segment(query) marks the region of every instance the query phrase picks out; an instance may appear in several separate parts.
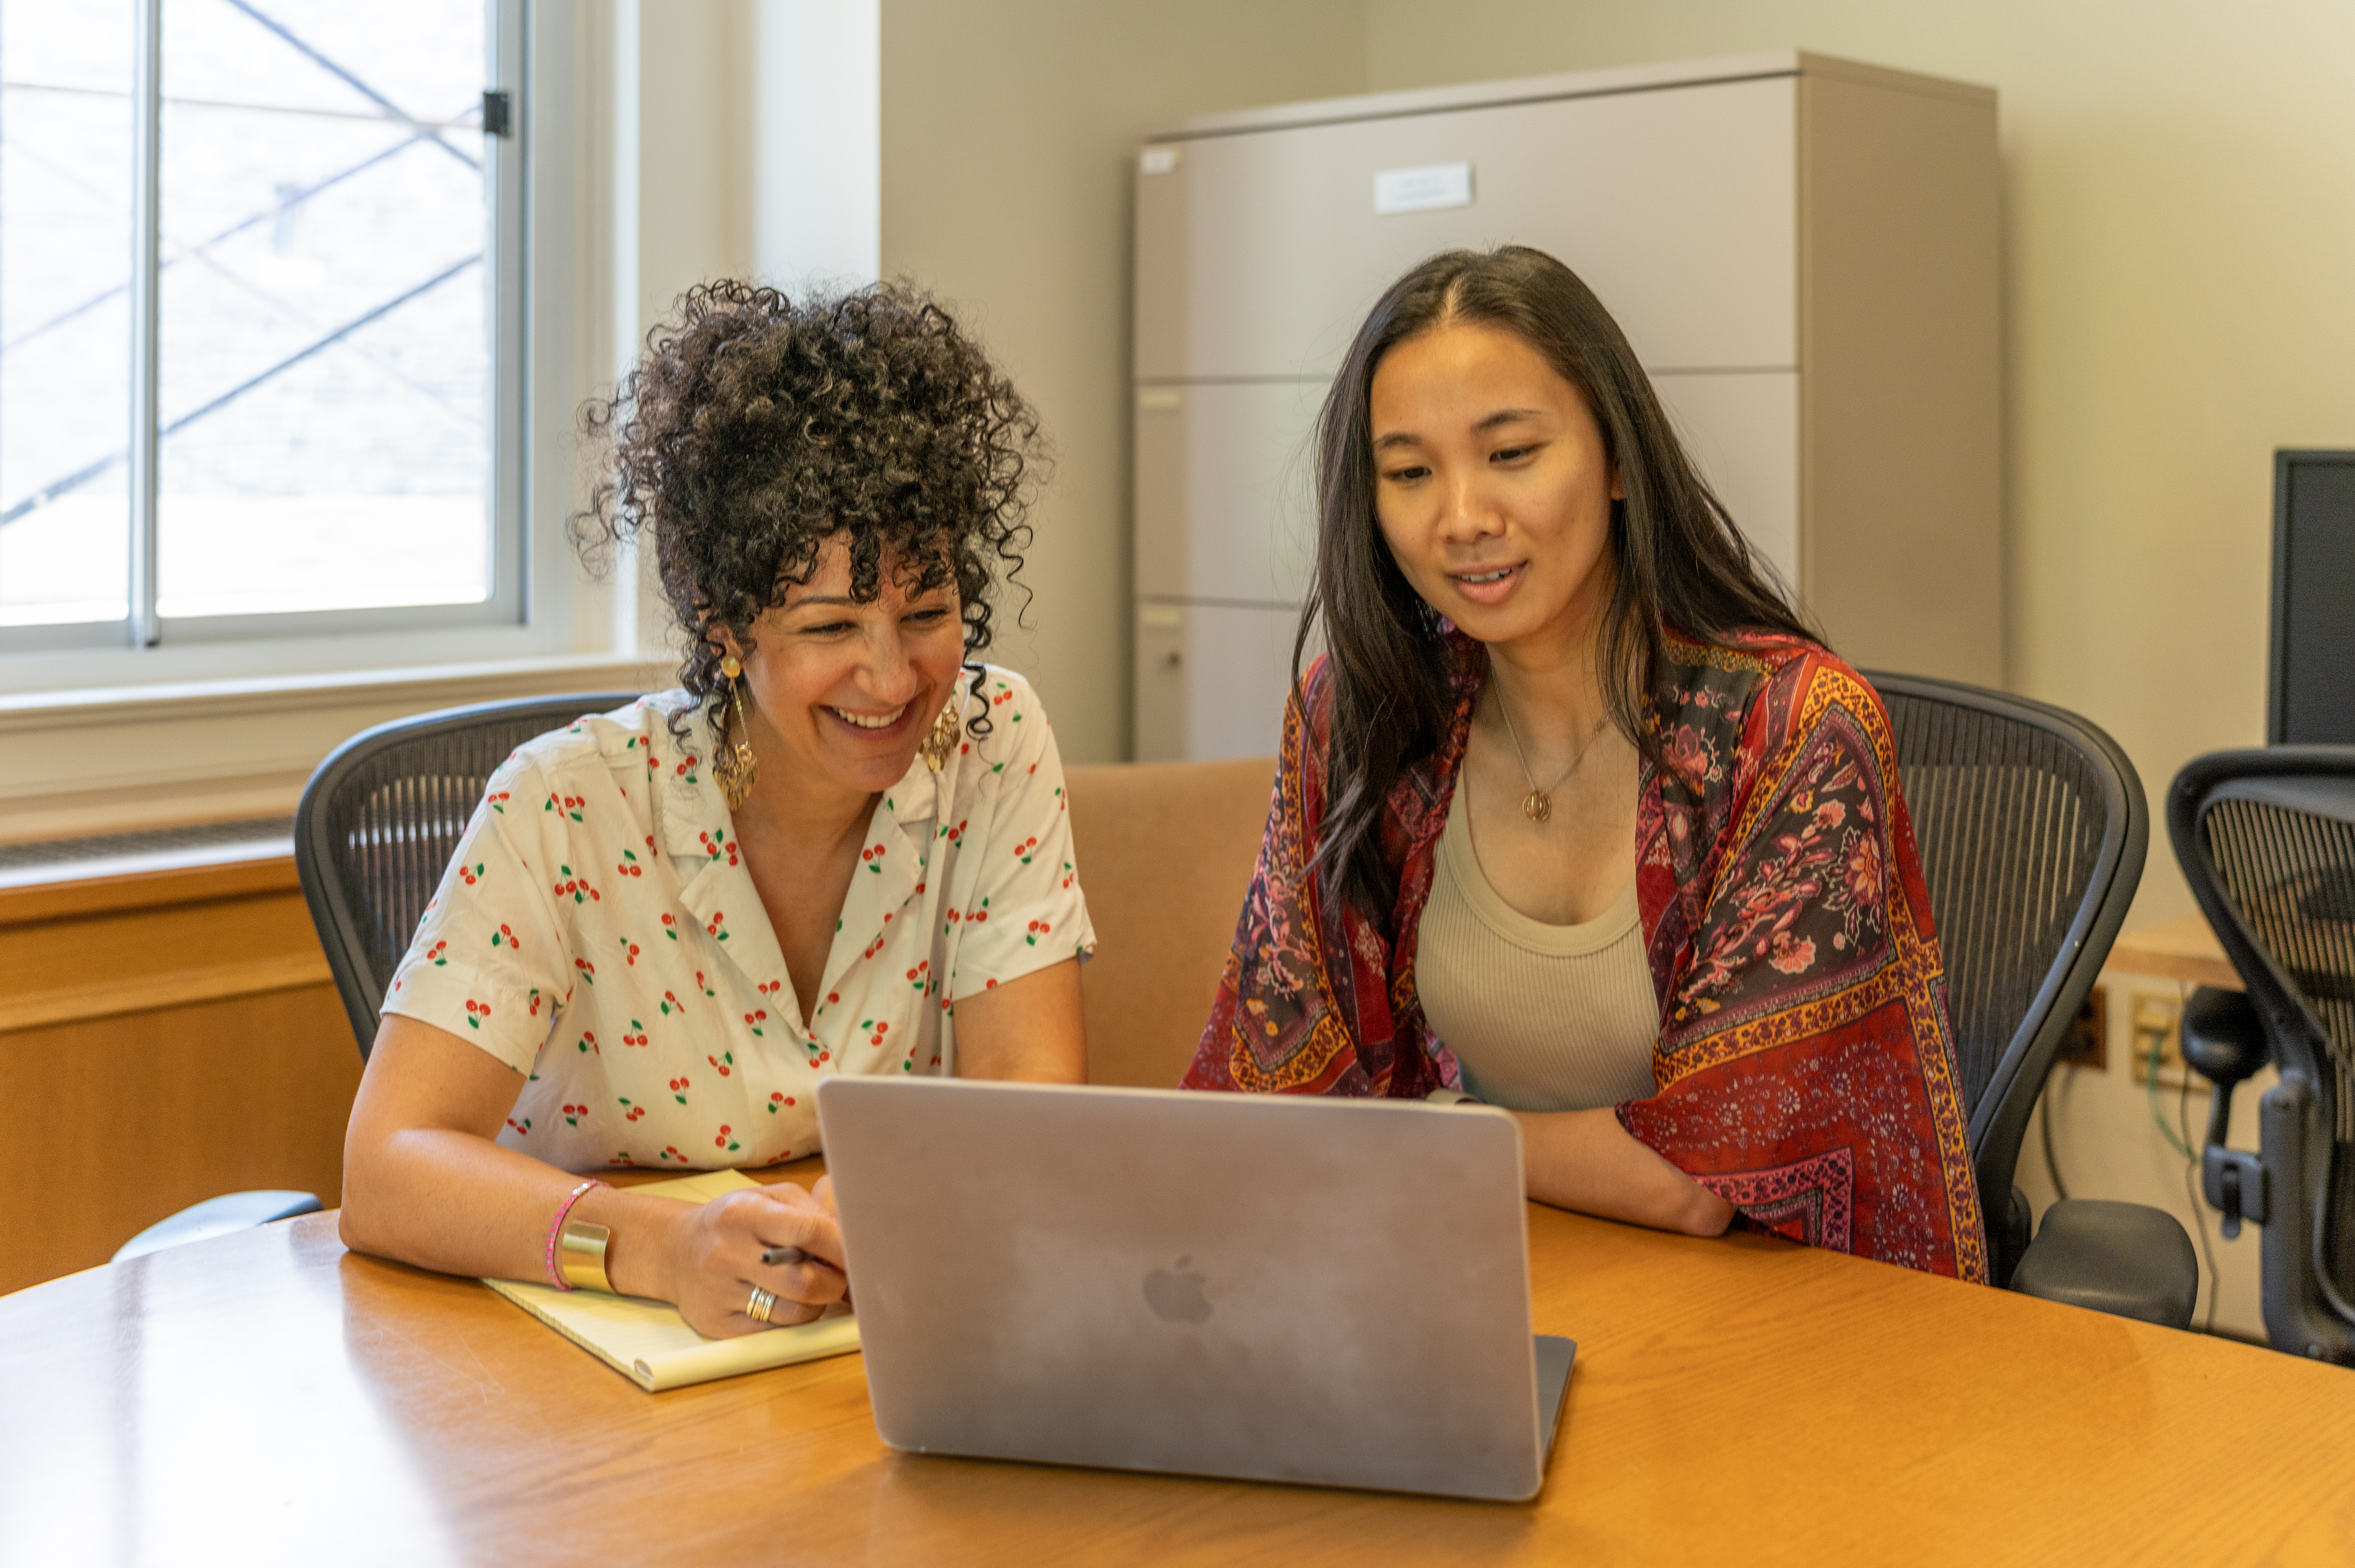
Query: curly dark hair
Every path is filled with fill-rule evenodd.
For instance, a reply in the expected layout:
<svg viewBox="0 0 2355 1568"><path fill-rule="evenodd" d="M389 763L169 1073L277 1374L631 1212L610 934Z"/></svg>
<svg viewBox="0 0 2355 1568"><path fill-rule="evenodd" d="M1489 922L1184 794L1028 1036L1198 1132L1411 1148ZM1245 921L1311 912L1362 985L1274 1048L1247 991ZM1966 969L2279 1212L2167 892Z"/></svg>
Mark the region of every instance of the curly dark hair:
<svg viewBox="0 0 2355 1568"><path fill-rule="evenodd" d="M814 572L824 540L847 529L853 597L867 602L879 595L887 558L903 591L921 594L954 580L961 597L964 650L969 661L992 641L990 589L998 567L1011 583L1021 569L1030 483L1046 464L1036 414L944 309L910 284L893 281L795 303L777 290L737 280L702 283L682 295L674 318L650 331L643 356L609 398L591 399L581 414L584 434L611 448L611 461L570 531L590 567L605 565L617 540L651 536L665 596L687 638L680 678L717 725L727 685L713 635L724 627L750 652L752 622ZM987 730L986 704L970 724L976 737Z"/></svg>

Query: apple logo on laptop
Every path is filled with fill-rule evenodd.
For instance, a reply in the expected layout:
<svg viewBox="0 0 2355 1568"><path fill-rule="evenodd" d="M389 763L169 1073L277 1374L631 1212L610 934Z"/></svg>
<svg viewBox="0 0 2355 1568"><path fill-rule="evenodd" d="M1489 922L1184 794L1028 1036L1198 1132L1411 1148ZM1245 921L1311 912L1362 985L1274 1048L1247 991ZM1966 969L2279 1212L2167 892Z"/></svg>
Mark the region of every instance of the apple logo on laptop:
<svg viewBox="0 0 2355 1568"><path fill-rule="evenodd" d="M1180 1257L1171 1270L1154 1270L1144 1280L1144 1293L1149 1308L1160 1320L1201 1323L1213 1314L1213 1307L1204 1297L1205 1276L1199 1272L1187 1272L1191 1255Z"/></svg>

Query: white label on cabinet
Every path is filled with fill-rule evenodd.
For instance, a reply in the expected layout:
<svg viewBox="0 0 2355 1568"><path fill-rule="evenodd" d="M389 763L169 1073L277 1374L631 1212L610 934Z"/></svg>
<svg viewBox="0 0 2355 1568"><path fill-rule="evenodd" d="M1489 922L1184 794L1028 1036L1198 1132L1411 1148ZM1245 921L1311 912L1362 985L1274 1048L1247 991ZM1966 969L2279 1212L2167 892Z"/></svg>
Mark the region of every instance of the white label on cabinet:
<svg viewBox="0 0 2355 1568"><path fill-rule="evenodd" d="M1139 162L1140 174L1146 175L1165 175L1174 172L1179 163L1179 150L1172 146L1151 146L1142 150Z"/></svg>
<svg viewBox="0 0 2355 1568"><path fill-rule="evenodd" d="M1374 209L1379 216L1470 206L1473 200L1472 166L1468 162L1379 171L1374 176Z"/></svg>
<svg viewBox="0 0 2355 1568"><path fill-rule="evenodd" d="M1183 396L1181 388L1171 387L1148 387L1138 388L1137 406L1140 411L1174 411L1183 407Z"/></svg>
<svg viewBox="0 0 2355 1568"><path fill-rule="evenodd" d="M1146 628L1156 630L1182 630L1185 622L1182 609L1175 607L1143 605L1138 609L1139 624Z"/></svg>

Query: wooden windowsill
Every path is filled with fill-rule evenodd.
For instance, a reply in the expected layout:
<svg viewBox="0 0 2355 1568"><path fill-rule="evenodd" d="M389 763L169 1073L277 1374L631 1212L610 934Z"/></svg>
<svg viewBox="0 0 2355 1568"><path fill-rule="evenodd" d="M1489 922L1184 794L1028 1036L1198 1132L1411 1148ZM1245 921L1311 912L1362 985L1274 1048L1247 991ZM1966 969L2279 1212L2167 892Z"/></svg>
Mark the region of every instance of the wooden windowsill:
<svg viewBox="0 0 2355 1568"><path fill-rule="evenodd" d="M53 920L76 918L126 909L165 907L299 889L299 877L291 853L280 853L264 856L225 859L199 865L175 864L94 876L75 876L69 864L55 879L0 887L0 927Z"/></svg>

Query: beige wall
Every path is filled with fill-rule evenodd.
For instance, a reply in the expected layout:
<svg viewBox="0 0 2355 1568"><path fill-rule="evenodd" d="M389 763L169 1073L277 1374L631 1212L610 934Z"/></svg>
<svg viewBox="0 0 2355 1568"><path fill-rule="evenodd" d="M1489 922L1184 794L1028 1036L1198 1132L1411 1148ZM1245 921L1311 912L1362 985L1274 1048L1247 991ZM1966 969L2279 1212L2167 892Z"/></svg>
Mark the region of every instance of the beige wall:
<svg viewBox="0 0 2355 1568"><path fill-rule="evenodd" d="M909 274L959 305L1041 413L1057 454L1057 473L1033 516L1037 535L1024 577L1038 596L1025 630L1006 614L993 655L1038 679L1067 760L1117 760L1129 755L1128 406L1131 158L1145 126L1191 112L1359 91L1363 86L1364 20L1359 0L1189 0L1181 5L1111 0L886 0L883 9L882 267L887 275Z"/></svg>

